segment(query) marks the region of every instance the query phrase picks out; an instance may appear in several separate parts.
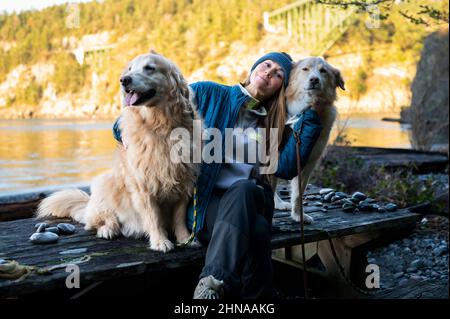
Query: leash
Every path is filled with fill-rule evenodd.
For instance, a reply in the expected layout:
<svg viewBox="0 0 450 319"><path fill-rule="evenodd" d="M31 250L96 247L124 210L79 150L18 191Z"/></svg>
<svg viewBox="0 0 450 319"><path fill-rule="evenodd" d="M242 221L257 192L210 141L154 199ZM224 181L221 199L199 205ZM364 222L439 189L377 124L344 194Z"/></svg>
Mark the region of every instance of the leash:
<svg viewBox="0 0 450 319"><path fill-rule="evenodd" d="M301 247L303 262L303 273L304 289L305 299L309 299L308 287L307 278L307 272L305 248L304 220L303 211L303 193L302 189L301 170L301 154L300 156L301 141L298 133L294 130L294 135L296 142L296 153L297 163L298 183L300 203L300 219L301 241Z"/></svg>
<svg viewBox="0 0 450 319"><path fill-rule="evenodd" d="M189 245L194 239L195 238L195 234L197 223L197 186L195 182L193 190L193 211L194 219L192 227L191 235L189 237L186 241L181 243L177 242L176 245L178 247L185 247Z"/></svg>
<svg viewBox="0 0 450 319"><path fill-rule="evenodd" d="M175 245L180 248L188 246L194 240L196 236L195 231L196 233L197 219L197 184L198 183L194 182L193 195L193 214L194 219L192 227L191 235L189 237L186 241L181 243L177 242L176 241ZM195 116L194 111L192 107L190 112L191 118L194 122Z"/></svg>
<svg viewBox="0 0 450 319"><path fill-rule="evenodd" d="M332 239L328 232L329 231L323 230L327 235L328 236L328 240L334 260L338 267L342 277L343 277L346 283L351 287L360 293L364 295L373 296L377 295L378 291L371 291L362 289L355 284L353 282L350 278L346 275L344 267L343 267L338 258L337 255Z"/></svg>
<svg viewBox="0 0 450 319"><path fill-rule="evenodd" d="M336 250L332 240L333 239L327 230L320 228L310 228L310 230L319 232L320 234L325 235L330 247L330 249L332 253L333 259L338 267L340 273L345 282L352 288L360 293L364 295L372 296L376 296L378 293L378 291L371 291L363 289L358 286L346 275L345 270L338 258Z"/></svg>
<svg viewBox="0 0 450 319"><path fill-rule="evenodd" d="M305 299L309 299L307 280L307 271L305 253L305 246L304 227L303 204L303 193L301 177L301 155L300 157L301 141L299 135L296 131L293 132L296 143L297 169L298 177L298 181L300 204L300 216L301 238L301 246L303 262L303 271L304 283ZM345 270L339 260L331 237L328 231L321 229L314 229L326 234L328 238L329 245L335 262L336 263L341 274L344 279L352 288L365 295L370 295L372 296L376 294L376 292L369 291L362 289L353 283L353 281L346 275Z"/></svg>
<svg viewBox="0 0 450 319"><path fill-rule="evenodd" d="M304 220L303 211L303 193L301 175L301 155L300 157L301 141L298 132L295 131L293 132L296 143L297 171L298 177L298 181L300 204L300 219L301 241L301 247L303 262L303 273L304 285L305 299L309 298L307 279L307 272L305 248ZM378 293L375 291L370 291L362 289L353 283L353 282L346 274L344 268L340 262L330 235L329 232L323 229L314 229L324 233L327 235L331 251L335 262L338 267L342 277L345 281L351 287L357 291L362 294L367 295L373 296Z"/></svg>

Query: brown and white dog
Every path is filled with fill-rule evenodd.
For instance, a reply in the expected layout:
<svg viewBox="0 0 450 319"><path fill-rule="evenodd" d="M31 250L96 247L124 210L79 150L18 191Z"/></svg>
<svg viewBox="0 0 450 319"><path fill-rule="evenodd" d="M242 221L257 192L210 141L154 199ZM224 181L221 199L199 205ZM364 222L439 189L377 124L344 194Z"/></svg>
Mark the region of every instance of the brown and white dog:
<svg viewBox="0 0 450 319"><path fill-rule="evenodd" d="M302 174L301 178L303 191L304 192L311 173L321 158L327 145L332 127L337 115L337 111L334 105L337 97L336 90L338 87L345 90L344 81L339 70L333 67L322 58L318 57L308 57L297 62L294 66L291 72L288 86L286 90L287 118L286 125L293 125L297 118L296 115L304 111L314 105L319 110L318 114L320 118L322 129L321 133L312 150L307 163L302 169ZM291 203L284 202L275 191L275 208L282 210L291 210L291 216L295 221L300 221L300 207L302 200L299 195L298 182L298 176L291 181ZM304 213L304 223L312 223L314 218Z"/></svg>
<svg viewBox="0 0 450 319"><path fill-rule="evenodd" d="M171 132L176 128L185 128L192 136L193 128L193 118L198 118L189 99L189 88L180 71L171 61L158 54L151 53L138 56L128 63L120 79L122 100L125 106L121 116L120 126L123 140L127 146L118 145L111 170L95 178L91 185L91 196L77 189L71 189L57 192L46 198L40 203L37 213L38 217L54 216L59 217L70 217L84 224L87 230L96 229L97 237L109 239L121 234L127 237L149 236L150 249L166 252L174 248L174 244L169 240L169 234L173 232L177 241L182 242L191 236L186 226L186 207L191 196L199 164L181 160L173 161L172 147L180 142L171 138ZM185 147L196 147L192 144Z"/></svg>

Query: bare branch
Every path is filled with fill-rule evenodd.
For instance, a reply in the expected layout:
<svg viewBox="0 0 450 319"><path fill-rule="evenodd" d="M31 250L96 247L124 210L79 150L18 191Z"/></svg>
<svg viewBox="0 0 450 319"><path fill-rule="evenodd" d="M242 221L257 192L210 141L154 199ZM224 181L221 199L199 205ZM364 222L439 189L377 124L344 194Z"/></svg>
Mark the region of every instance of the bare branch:
<svg viewBox="0 0 450 319"><path fill-rule="evenodd" d="M333 0L316 0L317 3L322 4L328 5L345 6L357 6L364 7L378 5L386 3L392 3L395 1L393 0L379 0L365 1L361 1Z"/></svg>
<svg viewBox="0 0 450 319"><path fill-rule="evenodd" d="M316 3L320 4L340 7L344 9L351 7L355 7L360 12L370 12L371 8L378 6L382 7L386 13L380 15L378 19L383 20L388 18L395 0L316 0ZM411 14L407 11L399 11L399 14L411 22L417 25L421 25L430 26L430 20L437 24L445 23L449 23L449 11L437 9L427 5L419 5L420 11Z"/></svg>
<svg viewBox="0 0 450 319"><path fill-rule="evenodd" d="M416 17L411 15L407 12L399 11L400 16L401 15L412 23L418 25L422 25L429 26L429 23L426 21L421 17Z"/></svg>
<svg viewBox="0 0 450 319"><path fill-rule="evenodd" d="M429 16L432 19L439 23L449 23L449 12L447 11L441 11L439 10L426 5L421 5L419 6L423 9L417 13L420 14L425 14Z"/></svg>

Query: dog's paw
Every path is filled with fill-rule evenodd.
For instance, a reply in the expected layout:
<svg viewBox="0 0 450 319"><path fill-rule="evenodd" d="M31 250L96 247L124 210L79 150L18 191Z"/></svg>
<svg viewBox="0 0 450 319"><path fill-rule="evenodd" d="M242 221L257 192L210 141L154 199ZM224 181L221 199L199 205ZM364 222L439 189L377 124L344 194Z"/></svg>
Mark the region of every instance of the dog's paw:
<svg viewBox="0 0 450 319"><path fill-rule="evenodd" d="M305 224L312 224L314 221L314 219L310 216L307 214L303 214L303 219ZM291 213L291 217L294 221L299 222L300 222L300 214L299 214L292 212Z"/></svg>
<svg viewBox="0 0 450 319"><path fill-rule="evenodd" d="M291 210L292 208L291 203L283 200L281 198L275 191L274 198L275 209L280 210Z"/></svg>
<svg viewBox="0 0 450 319"><path fill-rule="evenodd" d="M97 229L97 237L100 238L109 239L107 240L112 239L115 237L116 237L117 233L115 230L105 225Z"/></svg>
<svg viewBox="0 0 450 319"><path fill-rule="evenodd" d="M174 249L174 244L168 239L162 239L154 240L150 239L150 249L157 251L166 252L170 251Z"/></svg>
<svg viewBox="0 0 450 319"><path fill-rule="evenodd" d="M300 222L300 215L293 212L291 212L291 215L290 215L293 220L297 222Z"/></svg>
<svg viewBox="0 0 450 319"><path fill-rule="evenodd" d="M285 211L286 210L291 210L292 208L291 203L281 200L275 202L275 209L277 210L281 210Z"/></svg>

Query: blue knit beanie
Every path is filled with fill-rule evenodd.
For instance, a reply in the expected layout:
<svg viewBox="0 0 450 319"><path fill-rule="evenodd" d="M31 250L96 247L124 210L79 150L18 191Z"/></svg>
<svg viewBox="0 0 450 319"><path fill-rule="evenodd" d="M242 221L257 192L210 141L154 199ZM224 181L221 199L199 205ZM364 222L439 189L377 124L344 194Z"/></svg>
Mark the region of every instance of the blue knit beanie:
<svg viewBox="0 0 450 319"><path fill-rule="evenodd" d="M279 64L282 69L283 69L284 73L284 83L285 87L288 85L289 77L293 65L293 61L290 55L284 52L272 52L263 56L256 61L252 67L250 72L252 72L256 67L258 65L263 62L267 60L271 60Z"/></svg>

